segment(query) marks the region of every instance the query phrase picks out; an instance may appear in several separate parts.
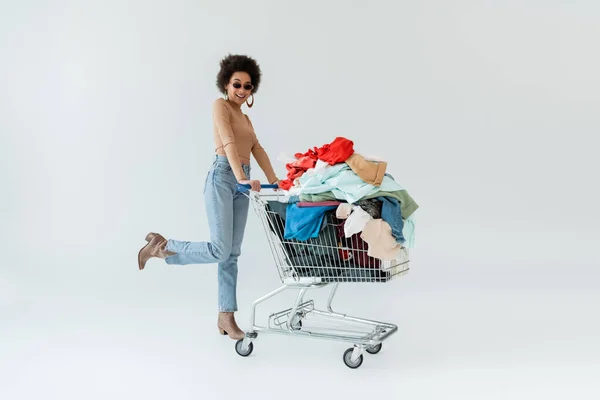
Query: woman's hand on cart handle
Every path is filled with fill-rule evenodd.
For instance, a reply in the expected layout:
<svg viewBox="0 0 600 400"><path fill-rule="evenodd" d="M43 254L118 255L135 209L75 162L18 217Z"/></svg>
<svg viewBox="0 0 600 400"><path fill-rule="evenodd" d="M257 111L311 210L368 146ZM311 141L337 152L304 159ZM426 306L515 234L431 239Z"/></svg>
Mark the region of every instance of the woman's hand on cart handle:
<svg viewBox="0 0 600 400"><path fill-rule="evenodd" d="M279 188L279 184L260 184L260 181L256 180L239 180L237 187L238 191L245 191L249 189L258 192L262 189L273 189L275 190Z"/></svg>
<svg viewBox="0 0 600 400"><path fill-rule="evenodd" d="M238 187L242 187L246 189L250 189L253 191L260 192L261 188L261 184L259 180L239 180L238 183Z"/></svg>
<svg viewBox="0 0 600 400"><path fill-rule="evenodd" d="M277 179L273 182L272 182L268 185L264 185L261 187L266 188L270 188L276 191L280 189L280 182L282 182L278 179Z"/></svg>

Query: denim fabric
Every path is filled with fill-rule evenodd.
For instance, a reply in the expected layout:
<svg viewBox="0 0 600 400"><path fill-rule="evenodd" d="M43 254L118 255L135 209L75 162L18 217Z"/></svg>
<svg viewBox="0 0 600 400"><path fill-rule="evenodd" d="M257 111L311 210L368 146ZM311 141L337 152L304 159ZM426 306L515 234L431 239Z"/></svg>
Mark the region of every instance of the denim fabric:
<svg viewBox="0 0 600 400"><path fill-rule="evenodd" d="M376 198L382 202L381 218L389 224L392 230L392 234L396 239L397 243L404 243L405 239L403 235L403 221L399 202L395 198L386 196Z"/></svg>
<svg viewBox="0 0 600 400"><path fill-rule="evenodd" d="M413 214L419 207L419 206L406 190L399 190L401 191L387 192L379 191L373 194L367 195L359 201L381 197L392 197L399 201L402 215L405 220ZM318 194L300 194L300 201L310 201L315 202L319 201L332 200L336 200L336 196L332 191ZM358 201L356 204L360 205Z"/></svg>
<svg viewBox="0 0 600 400"><path fill-rule="evenodd" d="M236 189L237 181L226 156L217 155L206 177L204 192L206 210L210 232L210 241L196 242L173 240L168 240L166 250L175 252L178 254L165 258L166 263L179 265L192 264L218 264L218 306L220 312L234 312L238 310L237 299L237 292L238 258L241 253L241 247L248 215L249 203L248 197ZM243 165L244 173L250 178L250 169L249 165Z"/></svg>

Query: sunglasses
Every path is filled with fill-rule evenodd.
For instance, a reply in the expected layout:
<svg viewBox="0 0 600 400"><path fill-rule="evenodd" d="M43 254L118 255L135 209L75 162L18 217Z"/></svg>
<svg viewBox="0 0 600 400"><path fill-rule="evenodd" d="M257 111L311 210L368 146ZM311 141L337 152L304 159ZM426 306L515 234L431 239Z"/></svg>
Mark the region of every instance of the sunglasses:
<svg viewBox="0 0 600 400"><path fill-rule="evenodd" d="M245 90L250 91L254 89L254 86L250 84L245 84L243 86ZM242 86L243 85L239 82L236 82L232 83L232 85L235 89L240 89Z"/></svg>

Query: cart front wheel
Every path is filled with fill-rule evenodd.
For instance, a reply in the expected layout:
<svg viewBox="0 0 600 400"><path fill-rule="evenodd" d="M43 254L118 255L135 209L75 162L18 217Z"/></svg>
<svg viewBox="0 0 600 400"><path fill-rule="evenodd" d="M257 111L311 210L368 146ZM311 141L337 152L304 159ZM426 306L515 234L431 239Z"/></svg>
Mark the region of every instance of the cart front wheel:
<svg viewBox="0 0 600 400"><path fill-rule="evenodd" d="M291 324L291 326L293 330L301 330L302 328L302 318L301 314L297 313L293 318Z"/></svg>
<svg viewBox="0 0 600 400"><path fill-rule="evenodd" d="M253 349L253 344L252 342L248 343L248 345L247 349L243 349L243 340L245 339L241 339L236 342L235 349L238 354L243 357L247 357L248 356L252 353Z"/></svg>
<svg viewBox="0 0 600 400"><path fill-rule="evenodd" d="M352 360L352 355L354 351L354 348L350 348L345 351L343 358L344 362L349 368L354 369L360 367L363 361L363 355L361 354L357 360L353 361Z"/></svg>
<svg viewBox="0 0 600 400"><path fill-rule="evenodd" d="M380 352L382 348L382 343L380 343L380 344L368 347L367 347L366 351L371 354L376 354Z"/></svg>

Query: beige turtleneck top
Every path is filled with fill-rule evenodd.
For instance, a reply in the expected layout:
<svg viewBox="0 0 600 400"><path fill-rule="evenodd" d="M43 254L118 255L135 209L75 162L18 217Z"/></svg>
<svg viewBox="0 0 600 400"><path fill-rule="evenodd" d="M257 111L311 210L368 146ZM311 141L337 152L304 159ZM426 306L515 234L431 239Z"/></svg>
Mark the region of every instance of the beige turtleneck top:
<svg viewBox="0 0 600 400"><path fill-rule="evenodd" d="M275 183L278 179L274 171L267 153L261 145L256 135L252 124L249 117L243 113L241 109L235 105L230 104L227 100L220 98L213 103L213 113L214 139L216 147L215 151L217 154L227 156L231 165L233 171L238 181L243 180L247 178L242 168L241 163L250 164L250 154L252 154L260 167L264 172L269 183Z"/></svg>

